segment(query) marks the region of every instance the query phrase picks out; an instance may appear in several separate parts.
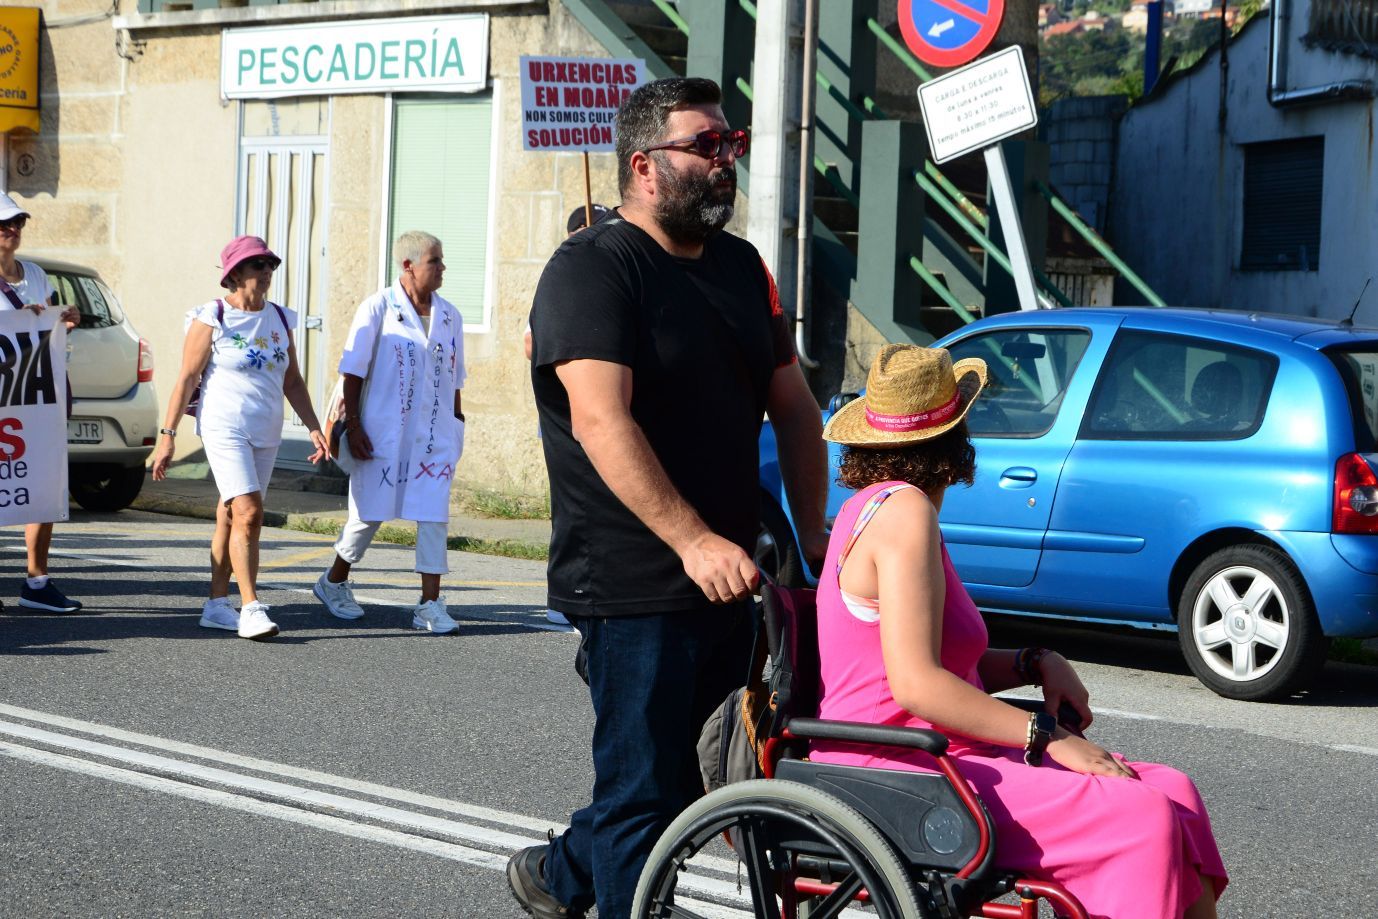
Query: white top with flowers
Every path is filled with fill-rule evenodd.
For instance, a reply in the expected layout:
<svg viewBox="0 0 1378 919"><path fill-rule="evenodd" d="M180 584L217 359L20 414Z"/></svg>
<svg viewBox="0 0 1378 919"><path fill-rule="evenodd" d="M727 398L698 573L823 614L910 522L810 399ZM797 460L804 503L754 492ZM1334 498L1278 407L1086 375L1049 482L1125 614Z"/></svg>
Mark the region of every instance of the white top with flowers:
<svg viewBox="0 0 1378 919"><path fill-rule="evenodd" d="M218 301L213 300L195 309L191 318L212 328L211 356L203 376L200 406L197 416L198 436L243 438L253 447L272 447L281 443L284 417L283 382L288 365L289 329L297 325L297 315L292 309L278 309L271 302L256 312L241 310L224 301L223 321L217 321Z"/></svg>

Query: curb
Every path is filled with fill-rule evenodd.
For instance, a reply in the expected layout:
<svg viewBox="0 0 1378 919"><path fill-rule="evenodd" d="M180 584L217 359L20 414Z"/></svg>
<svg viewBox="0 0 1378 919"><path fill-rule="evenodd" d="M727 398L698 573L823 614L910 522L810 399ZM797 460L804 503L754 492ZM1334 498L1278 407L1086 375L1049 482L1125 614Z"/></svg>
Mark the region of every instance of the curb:
<svg viewBox="0 0 1378 919"><path fill-rule="evenodd" d="M217 518L214 506L209 507L202 501L163 496L157 498L141 496L130 505L131 509L153 513L213 521ZM344 516L284 512L265 509L263 513L263 525L278 528L282 528L298 524L343 523Z"/></svg>

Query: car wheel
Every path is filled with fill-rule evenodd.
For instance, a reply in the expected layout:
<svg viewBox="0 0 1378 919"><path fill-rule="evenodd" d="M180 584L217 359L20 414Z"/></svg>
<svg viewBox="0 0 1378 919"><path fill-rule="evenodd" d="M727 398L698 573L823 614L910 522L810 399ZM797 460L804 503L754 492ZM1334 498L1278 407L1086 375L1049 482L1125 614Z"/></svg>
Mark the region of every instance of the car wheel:
<svg viewBox="0 0 1378 919"><path fill-rule="evenodd" d="M1217 551L1200 563L1188 580L1178 605L1179 642L1190 668L1203 683L1219 695L1233 699L1260 701L1279 697L1301 687L1316 674L1324 663L1329 643L1321 631L1306 583L1284 552L1265 545L1240 545Z"/></svg>
<svg viewBox="0 0 1378 919"><path fill-rule="evenodd" d="M753 559L761 571L781 586L806 586L803 569L801 554L788 521L778 503L768 495L763 495L761 502L761 526L757 539Z"/></svg>
<svg viewBox="0 0 1378 919"><path fill-rule="evenodd" d="M132 504L140 492L145 480L146 469L142 465L133 467L104 466L71 467L69 489L73 499L88 511L110 512L122 510Z"/></svg>

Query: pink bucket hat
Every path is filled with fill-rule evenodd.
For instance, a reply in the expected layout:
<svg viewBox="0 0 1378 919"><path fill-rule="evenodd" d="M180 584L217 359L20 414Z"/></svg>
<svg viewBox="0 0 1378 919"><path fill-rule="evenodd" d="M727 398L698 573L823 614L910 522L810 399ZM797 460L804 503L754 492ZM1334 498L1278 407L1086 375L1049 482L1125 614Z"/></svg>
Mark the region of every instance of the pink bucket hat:
<svg viewBox="0 0 1378 919"><path fill-rule="evenodd" d="M265 241L261 237L244 235L237 237L229 242L221 251L221 268L222 272L221 285L224 286L230 275L238 265L247 260L257 257L264 257L273 260L275 269L281 262L281 258L271 251Z"/></svg>

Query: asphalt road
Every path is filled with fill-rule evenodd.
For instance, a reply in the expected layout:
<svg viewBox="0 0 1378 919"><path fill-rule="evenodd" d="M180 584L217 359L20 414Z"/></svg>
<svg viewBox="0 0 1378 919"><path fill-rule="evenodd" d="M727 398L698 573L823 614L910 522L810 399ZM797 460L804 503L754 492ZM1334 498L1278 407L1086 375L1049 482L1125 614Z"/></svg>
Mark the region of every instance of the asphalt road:
<svg viewBox="0 0 1378 919"><path fill-rule="evenodd" d="M78 514L56 532L54 573L65 590L88 604L76 617L22 614L8 601L0 629L0 916L415 916L518 917L500 869L513 848L539 840L587 799L591 709L571 666L575 636L545 626L543 564L453 553L446 595L462 629L456 636L434 636L407 629L417 589L409 548L377 545L356 573L368 617L352 624L326 616L308 590L331 555L329 538L266 529L262 582L283 636L261 644L197 627L210 527L205 523L127 511L113 516ZM1234 881L1221 903L1221 916L1378 916L1378 669L1331 664L1313 691L1284 705L1226 702L1190 677L1171 642L1160 638L998 621L992 632L996 643L1056 645L1078 662L1100 711L1092 736L1134 758L1167 761L1192 773L1205 795ZM23 543L12 529L0 536L0 563L16 593ZM733 886L727 870L703 886Z"/></svg>

